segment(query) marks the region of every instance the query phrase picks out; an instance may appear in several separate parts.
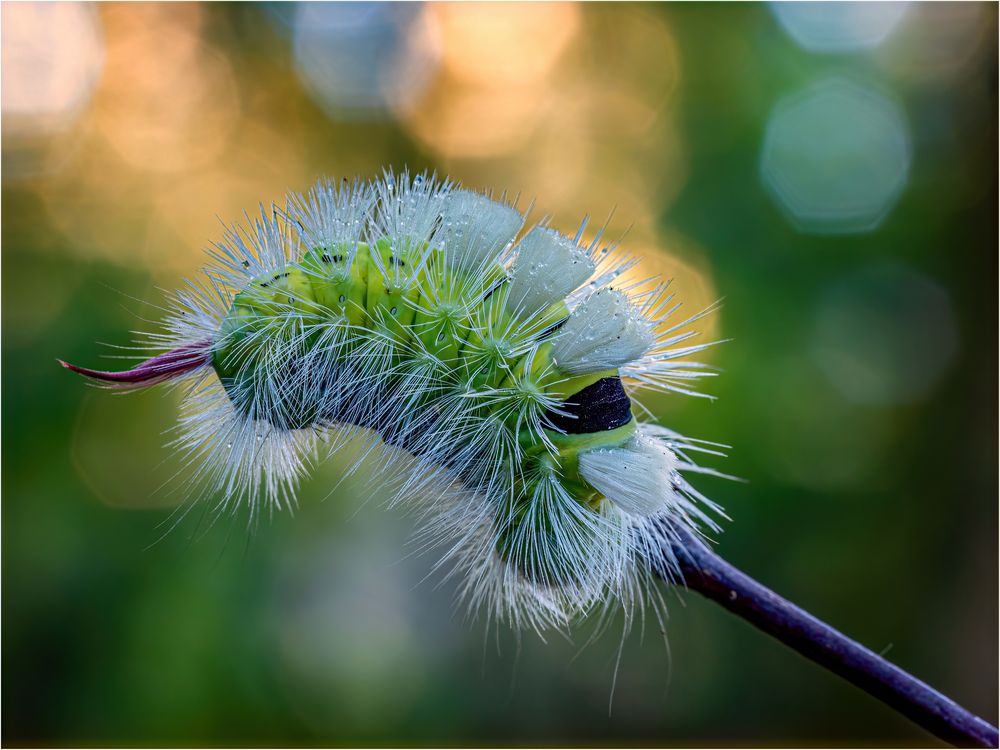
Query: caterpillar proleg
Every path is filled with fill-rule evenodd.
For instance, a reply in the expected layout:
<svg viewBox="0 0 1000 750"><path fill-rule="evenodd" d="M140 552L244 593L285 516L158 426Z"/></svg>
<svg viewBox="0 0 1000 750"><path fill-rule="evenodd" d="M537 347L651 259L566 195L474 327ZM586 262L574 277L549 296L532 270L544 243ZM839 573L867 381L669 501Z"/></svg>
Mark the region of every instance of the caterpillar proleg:
<svg viewBox="0 0 1000 750"><path fill-rule="evenodd" d="M468 604L518 628L559 628L618 601L629 616L644 606L653 573L669 576L676 570L669 543L676 529L716 530L721 509L695 489L683 475L700 470L689 455L714 448L640 419L632 397L641 388L691 393L692 381L712 371L690 360L710 343L693 343L691 325L703 312L675 324L665 322L677 310L664 283L621 281L631 261L614 248L563 235L543 222L529 228L514 205L424 174L411 178L406 172L367 182L324 182L226 230L201 278L173 294L163 329L148 340L160 353L126 372L113 373L63 365L115 388L140 388L167 381L184 389L176 445L216 496L219 510L247 504L252 512L294 504L297 484L311 463L337 451L354 435L372 435L366 454L381 463L375 481L391 483L393 501L417 510L420 540L444 545L443 562L465 578L460 591Z"/></svg>

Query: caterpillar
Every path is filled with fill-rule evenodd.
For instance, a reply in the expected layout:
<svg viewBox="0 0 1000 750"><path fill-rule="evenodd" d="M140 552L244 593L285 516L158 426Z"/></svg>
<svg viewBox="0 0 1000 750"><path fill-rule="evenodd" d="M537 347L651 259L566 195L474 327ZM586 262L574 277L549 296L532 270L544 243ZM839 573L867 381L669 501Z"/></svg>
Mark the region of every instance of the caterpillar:
<svg viewBox="0 0 1000 750"><path fill-rule="evenodd" d="M675 576L677 563L669 549L678 529L716 532L723 510L688 483L685 473L715 473L694 463L692 452L717 453L718 446L685 437L644 419L635 394L644 389L696 394L692 382L713 372L690 358L712 343L693 343L691 325L713 307L672 325L667 319L678 307L662 281L622 282L635 261L613 246L582 242L586 219L575 236L563 235L543 219L529 228L514 202L463 189L445 178L388 171L375 181L325 181L225 230L200 277L171 294L163 328L143 341L159 353L124 373L61 365L112 388L135 389L166 382L183 389L175 446L194 467L194 479L215 494L217 512L243 505L252 513L295 505L296 488L312 463L342 450L347 441L361 437L365 448L348 475L368 459L377 465L373 480L391 487L392 504L412 508L418 517L417 543L442 546L441 563L461 578L460 597L470 608L520 629L564 628L591 613L620 603L629 620L650 601L660 610L652 578Z"/></svg>

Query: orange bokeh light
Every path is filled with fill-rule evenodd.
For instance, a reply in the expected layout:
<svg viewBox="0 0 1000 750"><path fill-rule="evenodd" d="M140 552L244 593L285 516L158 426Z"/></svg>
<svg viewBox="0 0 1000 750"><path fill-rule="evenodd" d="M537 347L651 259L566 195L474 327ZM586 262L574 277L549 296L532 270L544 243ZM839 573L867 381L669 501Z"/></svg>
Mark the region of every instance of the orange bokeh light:
<svg viewBox="0 0 1000 750"><path fill-rule="evenodd" d="M579 28L579 7L569 3L437 3L430 7L441 30L444 67L459 82L497 88L537 83L551 70Z"/></svg>
<svg viewBox="0 0 1000 750"><path fill-rule="evenodd" d="M151 4L120 4L106 7L104 17L108 34L107 65L105 76L97 96L97 123L115 152L136 168L157 172L178 172L211 163L220 153L239 115L239 103L232 67L226 58L206 44L201 33L203 9L194 4L176 7Z"/></svg>
<svg viewBox="0 0 1000 750"><path fill-rule="evenodd" d="M88 102L105 60L100 24L94 7L78 3L3 3L2 10L2 105L5 136L36 136L71 127Z"/></svg>

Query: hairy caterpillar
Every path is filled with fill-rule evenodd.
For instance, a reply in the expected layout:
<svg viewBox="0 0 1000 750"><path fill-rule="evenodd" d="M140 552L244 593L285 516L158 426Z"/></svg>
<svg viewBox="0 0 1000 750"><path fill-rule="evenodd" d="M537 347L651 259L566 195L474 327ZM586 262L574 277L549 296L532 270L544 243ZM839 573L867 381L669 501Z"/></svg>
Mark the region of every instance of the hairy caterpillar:
<svg viewBox="0 0 1000 750"><path fill-rule="evenodd" d="M377 481L392 484L394 501L414 507L421 521L418 539L444 545L443 561L465 576L462 593L469 605L517 626L542 631L619 601L629 616L643 606L652 573L668 576L675 570L669 544L677 529L714 529L719 508L687 483L681 472L703 471L689 457L690 451L714 452L711 446L637 419L631 395L640 387L691 393L690 381L710 372L687 358L711 344L691 344L689 325L708 310L672 326L664 322L676 308L663 283L617 284L632 261L610 248L568 237L540 222L524 232L524 217L511 205L430 177L387 174L376 182L323 182L242 226L232 226L213 248L202 278L171 295L172 312L149 342L163 352L124 373L62 365L116 388L138 388L169 381L185 389L176 446L196 465L195 475L217 494L219 510L245 502L252 510L294 504L296 485L311 462L336 451L358 434L371 435L364 455L379 462Z"/></svg>

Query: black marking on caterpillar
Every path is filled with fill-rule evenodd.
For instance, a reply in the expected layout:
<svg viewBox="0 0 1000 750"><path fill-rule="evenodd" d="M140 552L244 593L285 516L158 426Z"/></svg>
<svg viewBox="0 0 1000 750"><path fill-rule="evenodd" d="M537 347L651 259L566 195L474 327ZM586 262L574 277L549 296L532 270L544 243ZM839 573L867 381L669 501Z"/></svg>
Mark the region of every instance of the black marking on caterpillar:
<svg viewBox="0 0 1000 750"><path fill-rule="evenodd" d="M569 317L565 317L544 329L537 335L540 340L548 339L565 325Z"/></svg>
<svg viewBox="0 0 1000 750"><path fill-rule="evenodd" d="M616 429L629 423L632 419L631 402L619 377L605 377L588 386L572 396L564 403L560 412L548 412L545 416L546 421L555 429L571 435L592 433Z"/></svg>

